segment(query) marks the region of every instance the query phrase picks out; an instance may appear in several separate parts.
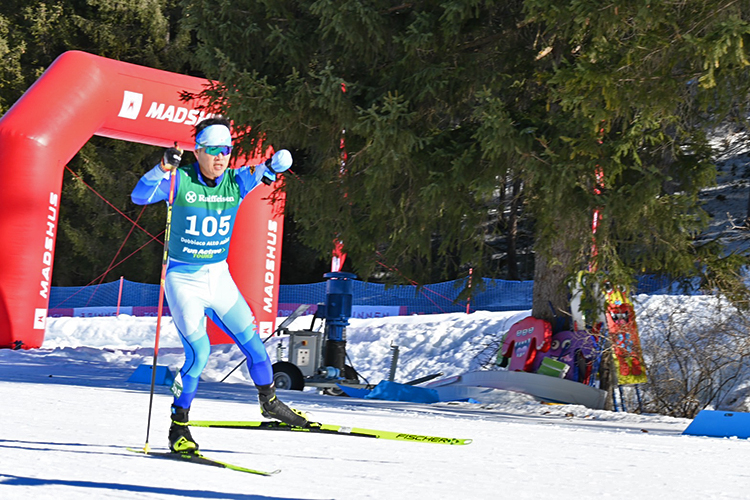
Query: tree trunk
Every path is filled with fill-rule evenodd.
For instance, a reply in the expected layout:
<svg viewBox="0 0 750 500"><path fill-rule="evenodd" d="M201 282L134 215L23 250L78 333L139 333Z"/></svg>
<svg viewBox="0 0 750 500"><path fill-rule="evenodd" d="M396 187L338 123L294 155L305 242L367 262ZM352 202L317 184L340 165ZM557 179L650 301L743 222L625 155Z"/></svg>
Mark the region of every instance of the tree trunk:
<svg viewBox="0 0 750 500"><path fill-rule="evenodd" d="M519 280L520 276L518 268L517 254L516 252L517 244L518 222L518 214L521 201L521 181L519 177L513 182L512 195L512 200L511 200L508 220L507 237L507 280Z"/></svg>
<svg viewBox="0 0 750 500"><path fill-rule="evenodd" d="M566 282L574 264L574 253L567 249L563 239L559 238L552 243L548 253L544 252L537 252L535 259L535 270L533 294L532 317L550 321L555 332L571 328L569 292ZM600 389L606 392L605 409L613 410L613 390L616 385L616 378L609 340L605 339L599 370Z"/></svg>
<svg viewBox="0 0 750 500"><path fill-rule="evenodd" d="M606 396L604 409L610 411L614 410L614 396L613 392L617 384L615 371L615 366L610 343L608 338L604 340L604 346L600 361L599 372L599 381L600 389L606 392Z"/></svg>
<svg viewBox="0 0 750 500"><path fill-rule="evenodd" d="M553 332L561 331L569 327L570 321L570 309L569 292L565 282L570 274L574 258L573 252L566 248L565 238L557 238L552 243L548 253L543 251L537 251L535 258L535 265L533 295L532 316L539 319L547 320L552 324Z"/></svg>

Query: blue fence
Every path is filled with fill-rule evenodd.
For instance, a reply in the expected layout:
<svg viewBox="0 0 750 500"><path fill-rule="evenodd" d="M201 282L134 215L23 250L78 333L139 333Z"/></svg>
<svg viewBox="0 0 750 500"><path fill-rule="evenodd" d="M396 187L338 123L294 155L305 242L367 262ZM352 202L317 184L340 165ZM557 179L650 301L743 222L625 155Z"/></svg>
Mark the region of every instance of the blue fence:
<svg viewBox="0 0 750 500"><path fill-rule="evenodd" d="M51 287L50 302L50 316L74 316L74 310L115 308L119 305L124 312L138 316L155 315L158 302L159 286L122 280L122 293L119 281L85 287ZM353 280L353 305L358 306L401 307L400 314L429 314L467 311L466 301L456 299L466 286L466 280L458 280L422 286L390 286ZM481 283L473 282L474 291L469 310L506 311L531 309L532 303L533 281L510 281L482 278ZM312 284L292 285L280 285L279 296L280 314L287 310L281 305L317 304L325 301L326 282ZM670 279L644 275L638 280L637 293L662 294L677 293Z"/></svg>
<svg viewBox="0 0 750 500"><path fill-rule="evenodd" d="M458 301L458 297L466 285L465 279L422 286L390 286L353 280L353 305L368 306L397 306L405 309L401 314L430 314L466 311L467 305L465 300ZM512 281L484 279L482 285L474 284L478 292L471 298L470 310L479 310L502 311L527 309L531 307L533 285L533 281ZM326 282L303 285L280 285L279 303L302 304L316 304L325 301Z"/></svg>

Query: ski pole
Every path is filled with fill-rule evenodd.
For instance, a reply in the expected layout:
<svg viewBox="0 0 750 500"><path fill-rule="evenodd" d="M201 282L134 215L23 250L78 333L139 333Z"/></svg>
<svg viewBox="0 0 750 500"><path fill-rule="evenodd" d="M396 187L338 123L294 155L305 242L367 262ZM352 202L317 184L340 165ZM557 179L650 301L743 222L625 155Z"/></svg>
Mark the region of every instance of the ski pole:
<svg viewBox="0 0 750 500"><path fill-rule="evenodd" d="M276 330L263 340L263 345L274 336L278 334L291 324L291 323L308 309L311 306L307 304L301 304L276 328ZM231 371L220 380L220 383L224 382L229 376L247 361L247 358L243 358Z"/></svg>
<svg viewBox="0 0 750 500"><path fill-rule="evenodd" d="M168 200L163 257L162 262L157 313L157 317L155 339L153 360L147 426L146 438L143 450L146 454L150 451L149 440L151 419L154 395L160 332L163 309L163 301L165 286L165 282L168 260L168 250L170 235L172 213L172 209L174 198L175 180L176 176L176 167L170 168L170 186ZM174 146L182 152L176 141Z"/></svg>

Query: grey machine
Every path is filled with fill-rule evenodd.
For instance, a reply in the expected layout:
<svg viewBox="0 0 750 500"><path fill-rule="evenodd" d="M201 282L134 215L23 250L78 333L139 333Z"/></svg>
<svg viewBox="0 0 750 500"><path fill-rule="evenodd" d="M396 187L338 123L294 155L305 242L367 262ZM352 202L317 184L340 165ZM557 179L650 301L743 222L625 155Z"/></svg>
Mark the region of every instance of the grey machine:
<svg viewBox="0 0 750 500"><path fill-rule="evenodd" d="M323 275L327 278L326 289L326 302L318 305L309 330L293 331L281 329L279 333L288 336L288 361L283 361L283 343L278 344L277 357L278 361L273 364L274 380L276 387L280 389L302 390L306 386L321 388L329 394L341 394L339 384L357 387L363 387L355 370L346 363L346 328L352 313L352 294L354 274L341 272L333 272ZM324 332L314 330L315 322L319 319L325 322Z"/></svg>

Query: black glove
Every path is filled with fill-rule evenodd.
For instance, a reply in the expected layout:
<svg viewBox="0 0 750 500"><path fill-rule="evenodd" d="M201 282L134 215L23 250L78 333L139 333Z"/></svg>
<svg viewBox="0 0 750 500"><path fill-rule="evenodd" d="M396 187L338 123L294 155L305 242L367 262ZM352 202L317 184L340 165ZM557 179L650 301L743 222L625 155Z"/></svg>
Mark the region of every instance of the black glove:
<svg viewBox="0 0 750 500"><path fill-rule="evenodd" d="M282 173L291 167L293 160L289 151L283 149L276 152L272 157L265 161L266 172L263 173L262 182L269 185L277 180L278 174Z"/></svg>
<svg viewBox="0 0 750 500"><path fill-rule="evenodd" d="M176 147L169 147L165 152L163 156L161 164L163 169L167 170L171 170L179 167L181 160L182 150Z"/></svg>
<svg viewBox="0 0 750 500"><path fill-rule="evenodd" d="M264 184L269 185L276 181L276 177L277 172L272 167L273 163L272 158L270 158L264 162L267 170L263 175L261 180Z"/></svg>

